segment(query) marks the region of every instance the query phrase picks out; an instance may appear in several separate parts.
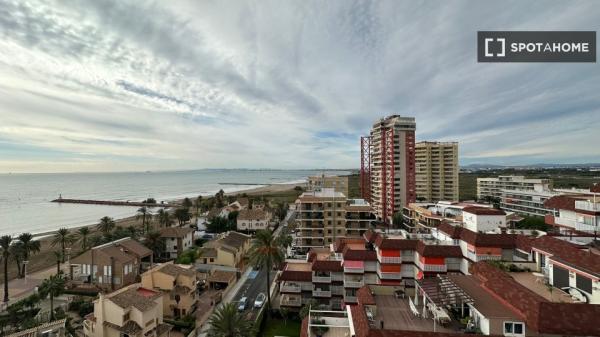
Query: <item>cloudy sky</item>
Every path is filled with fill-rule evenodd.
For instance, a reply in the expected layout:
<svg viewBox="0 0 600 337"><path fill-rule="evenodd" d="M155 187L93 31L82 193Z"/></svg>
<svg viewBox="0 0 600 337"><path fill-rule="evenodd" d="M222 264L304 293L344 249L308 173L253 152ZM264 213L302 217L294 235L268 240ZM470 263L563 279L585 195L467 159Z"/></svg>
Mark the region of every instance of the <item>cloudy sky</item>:
<svg viewBox="0 0 600 337"><path fill-rule="evenodd" d="M359 166L359 140L375 119L391 113L417 117L417 140L459 140L461 164L486 163L506 164L600 162L600 71L599 64L493 64L476 62L476 31L481 30L600 30L600 4L596 1L516 1L511 3L492 1L263 1L192 0L188 1L50 1L0 0L0 172L112 171L211 168L350 168Z"/></svg>

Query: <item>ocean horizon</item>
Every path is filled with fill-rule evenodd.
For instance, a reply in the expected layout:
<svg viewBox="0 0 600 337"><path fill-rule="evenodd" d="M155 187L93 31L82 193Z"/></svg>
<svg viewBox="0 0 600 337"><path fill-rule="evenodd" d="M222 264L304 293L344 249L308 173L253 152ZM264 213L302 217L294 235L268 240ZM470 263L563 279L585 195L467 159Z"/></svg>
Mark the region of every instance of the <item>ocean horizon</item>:
<svg viewBox="0 0 600 337"><path fill-rule="evenodd" d="M287 170L265 169L202 169L200 170L93 173L5 173L0 175L0 235L17 235L24 232L35 234L50 232L62 227L72 228L97 223L101 217L108 216L118 219L135 215L137 207L51 203L59 197L81 199L132 201L141 201L152 196L159 202L191 197L213 195L221 189L227 192L241 191L272 184L297 183L305 182L308 176L324 173L331 174L350 174L351 170Z"/></svg>

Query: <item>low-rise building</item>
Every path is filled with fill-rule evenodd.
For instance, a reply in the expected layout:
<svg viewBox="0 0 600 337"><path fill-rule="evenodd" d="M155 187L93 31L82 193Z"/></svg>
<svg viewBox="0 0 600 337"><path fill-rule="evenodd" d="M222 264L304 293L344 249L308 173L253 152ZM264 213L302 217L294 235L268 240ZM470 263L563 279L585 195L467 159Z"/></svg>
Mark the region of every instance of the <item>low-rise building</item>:
<svg viewBox="0 0 600 337"><path fill-rule="evenodd" d="M263 209L245 209L240 211L237 217L237 231L249 231L254 232L258 230L264 230L269 228L269 224L271 219L271 214Z"/></svg>
<svg viewBox="0 0 600 337"><path fill-rule="evenodd" d="M172 259L176 259L180 254L189 249L193 247L193 237L194 229L187 227L168 227L160 230L161 237L165 240L165 251L163 257Z"/></svg>
<svg viewBox="0 0 600 337"><path fill-rule="evenodd" d="M506 214L503 210L486 207L471 206L469 207L463 208L462 216L464 228L474 232L486 232L495 231L499 228L506 228Z"/></svg>
<svg viewBox="0 0 600 337"><path fill-rule="evenodd" d="M106 295L100 293L98 298L94 302L94 312L86 316L83 325L83 332L86 337L120 337L165 337L169 336L172 326L163 322L163 296L161 292L141 287L139 283L126 287Z"/></svg>
<svg viewBox="0 0 600 337"><path fill-rule="evenodd" d="M548 208L554 210L554 213L546 215L545 220L547 224L557 227L560 231L578 231L592 234L600 232L600 195L563 195L555 196L547 200L544 205Z"/></svg>
<svg viewBox="0 0 600 337"><path fill-rule="evenodd" d="M243 266L243 259L250 247L251 241L251 236L241 233L233 231L219 234L217 238L206 243L205 244L202 250L202 254L199 258L203 263L220 265L239 268Z"/></svg>
<svg viewBox="0 0 600 337"><path fill-rule="evenodd" d="M138 275L152 266L153 260L153 252L142 244L130 238L124 238L115 241L94 247L74 258L70 262L70 276L74 283L86 283L93 284L101 288L106 289L115 290L131 284L135 283Z"/></svg>
<svg viewBox="0 0 600 337"><path fill-rule="evenodd" d="M145 272L142 276L141 284L143 288L159 291L164 294L163 301L163 312L165 316L177 318L186 315L191 314L196 310L197 300L197 289L198 279L196 271L189 266L185 266L176 265L171 262L156 266L152 269Z"/></svg>

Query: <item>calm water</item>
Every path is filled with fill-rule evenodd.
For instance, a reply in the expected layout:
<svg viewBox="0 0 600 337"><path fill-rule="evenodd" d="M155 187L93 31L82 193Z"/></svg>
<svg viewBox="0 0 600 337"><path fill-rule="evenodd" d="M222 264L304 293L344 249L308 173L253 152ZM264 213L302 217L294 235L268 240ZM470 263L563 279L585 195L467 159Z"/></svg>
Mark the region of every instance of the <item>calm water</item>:
<svg viewBox="0 0 600 337"><path fill-rule="evenodd" d="M151 196L159 201L202 195L212 195L222 188L226 192L243 190L258 186L248 184L271 184L304 181L307 176L318 174L322 171L294 170L197 170L195 171L128 173L86 173L44 174L0 174L0 235L9 234L15 235L22 232L41 233L54 230L60 227L74 227L96 223L102 216L121 218L134 215L137 208L131 207L91 205L61 204L49 202L62 194L62 198L141 201ZM349 174L347 171L328 171L327 174ZM220 185L223 183L233 183L236 185Z"/></svg>

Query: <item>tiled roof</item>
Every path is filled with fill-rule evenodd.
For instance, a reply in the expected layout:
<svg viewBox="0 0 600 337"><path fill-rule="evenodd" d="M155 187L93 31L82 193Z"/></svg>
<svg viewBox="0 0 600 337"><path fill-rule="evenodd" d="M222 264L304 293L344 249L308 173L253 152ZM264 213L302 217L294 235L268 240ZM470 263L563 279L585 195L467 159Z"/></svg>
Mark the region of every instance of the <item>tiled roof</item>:
<svg viewBox="0 0 600 337"><path fill-rule="evenodd" d="M169 263L161 266L158 270L159 271L165 274L170 275L176 277L180 275L188 276L189 277L193 277L196 275L196 271L192 269L183 268L183 267L175 265L171 263Z"/></svg>
<svg viewBox="0 0 600 337"><path fill-rule="evenodd" d="M558 195L550 198L544 202L544 206L547 208L559 210L560 209L573 211L578 213L582 213L586 214L595 215L599 214L600 212L589 211L589 210L576 209L575 202L578 200L589 200L592 195Z"/></svg>
<svg viewBox="0 0 600 337"><path fill-rule="evenodd" d="M344 249L343 256L344 260L370 261L377 261L377 255L375 251L371 250L353 250L346 247L346 249Z"/></svg>
<svg viewBox="0 0 600 337"><path fill-rule="evenodd" d="M419 240L416 249L422 257L463 257L461 249L458 245L428 245Z"/></svg>
<svg viewBox="0 0 600 337"><path fill-rule="evenodd" d="M354 305L350 306L350 310L352 317L352 323L354 327L355 333L355 337L368 337L370 328L368 319L363 305L359 304L360 305Z"/></svg>
<svg viewBox="0 0 600 337"><path fill-rule="evenodd" d="M290 281L307 282L311 282L312 280L312 272L308 271L297 271L283 270L279 277L280 282L281 281Z"/></svg>
<svg viewBox="0 0 600 337"><path fill-rule="evenodd" d="M458 226L454 226L446 222L442 222L438 225L437 229L442 232L449 236L453 239L459 239L460 237L461 231L463 227Z"/></svg>
<svg viewBox="0 0 600 337"><path fill-rule="evenodd" d="M237 219L240 220L268 220L269 218L268 213L261 209L244 209L239 212Z"/></svg>
<svg viewBox="0 0 600 337"><path fill-rule="evenodd" d="M362 305L374 305L376 304L373 296L369 287L370 286L363 286L357 291L356 296L357 294L358 303Z"/></svg>
<svg viewBox="0 0 600 337"><path fill-rule="evenodd" d="M379 234L375 241L375 245L380 249L385 249L408 250L414 250L416 247L419 240L401 239L395 239L385 238Z"/></svg>
<svg viewBox="0 0 600 337"><path fill-rule="evenodd" d="M126 239L128 240L119 241L115 244L118 246L121 246L126 250L136 255L141 258L146 257L152 255L153 252L145 246L139 242L135 240L131 239Z"/></svg>
<svg viewBox="0 0 600 337"><path fill-rule="evenodd" d="M476 206L467 206L469 207L464 207L462 211L465 212L477 215L506 215L506 214L503 210L492 208Z"/></svg>
<svg viewBox="0 0 600 337"><path fill-rule="evenodd" d="M343 252L347 244L364 244L366 239L362 238L337 238L333 244L334 252L339 253Z"/></svg>
<svg viewBox="0 0 600 337"><path fill-rule="evenodd" d="M110 300L118 306L124 309L131 307L134 307L143 312L148 311L158 304L153 300L153 297L148 297L143 295L139 293L137 288L133 287L109 297ZM156 293L156 297L160 295L160 293Z"/></svg>
<svg viewBox="0 0 600 337"><path fill-rule="evenodd" d="M600 255L580 249L575 245L560 239L546 235L544 235L532 241L531 246L536 249L552 254L551 260L564 263L577 269L600 276Z"/></svg>
<svg viewBox="0 0 600 337"><path fill-rule="evenodd" d="M204 257L213 258L217 257L218 254L216 249L214 248L202 248L201 252L200 257Z"/></svg>
<svg viewBox="0 0 600 337"><path fill-rule="evenodd" d="M161 237L168 238L183 238L194 231L194 229L189 227L168 227L160 230Z"/></svg>
<svg viewBox="0 0 600 337"><path fill-rule="evenodd" d="M315 271L343 271L343 269L342 265L340 261L332 260L317 260L312 263L312 270Z"/></svg>
<svg viewBox="0 0 600 337"><path fill-rule="evenodd" d="M220 240L223 242L223 243L234 248L239 249L248 241L250 240L250 236L240 233L233 231L229 231L231 232L228 232L227 236Z"/></svg>
<svg viewBox="0 0 600 337"><path fill-rule="evenodd" d="M600 305L593 305L573 303L559 303L551 302L518 283L511 276L486 262L477 262L472 266L471 271L476 278L481 282L481 286L489 291L505 305L518 313L526 323L528 328L543 334L568 335L600 335L600 326L597 321L600 316Z"/></svg>

